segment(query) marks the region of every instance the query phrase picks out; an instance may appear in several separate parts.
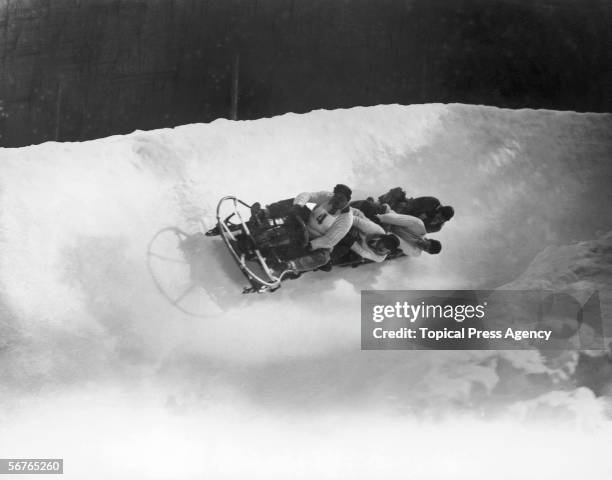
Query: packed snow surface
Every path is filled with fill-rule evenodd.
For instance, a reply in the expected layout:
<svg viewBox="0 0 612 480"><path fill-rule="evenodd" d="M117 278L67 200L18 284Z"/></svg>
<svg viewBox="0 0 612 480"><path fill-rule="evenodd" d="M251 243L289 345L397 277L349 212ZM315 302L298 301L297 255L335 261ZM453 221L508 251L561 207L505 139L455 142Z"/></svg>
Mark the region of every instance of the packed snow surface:
<svg viewBox="0 0 612 480"><path fill-rule="evenodd" d="M406 106L393 105L287 115L253 121L218 121L76 143L52 143L0 151L0 386L1 393L0 446L4 457L64 457L69 478L313 478L405 478L406 471L422 478L486 478L509 455L526 461L507 464L504 470L526 478L550 478L585 473L584 466L569 461L585 453L602 460L612 437L606 381L596 390L578 379L579 356L569 351L550 359L537 352L360 352L360 290L369 289L551 288L576 294L598 290L605 319L612 312L612 215L612 115L434 104ZM352 186L355 200L402 185L410 196L433 195L455 208L456 215L435 237L444 244L441 254L352 269L311 273L269 295L240 295L244 281L219 238L211 239L206 253L208 277L188 300L203 318L190 317L173 308L156 290L146 266L146 247L156 231L170 224L194 232L200 220L214 227L216 202L225 194L264 204L305 191L330 190L337 182ZM570 449L571 453L555 462L540 460L537 452ZM475 467L468 442L478 442L483 461ZM610 474L612 468L594 460L587 473ZM181 288L181 272L164 273ZM490 441L503 436L514 445L502 447ZM546 420L564 425L553 434ZM442 449L448 465L435 464ZM107 462L92 471L92 463Z"/></svg>

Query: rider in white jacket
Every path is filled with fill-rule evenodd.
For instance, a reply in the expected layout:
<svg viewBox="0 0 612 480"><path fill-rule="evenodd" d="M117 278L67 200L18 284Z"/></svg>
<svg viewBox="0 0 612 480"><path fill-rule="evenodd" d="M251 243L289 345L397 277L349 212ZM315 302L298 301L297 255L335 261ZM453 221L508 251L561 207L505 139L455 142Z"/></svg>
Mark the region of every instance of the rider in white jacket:
<svg viewBox="0 0 612 480"><path fill-rule="evenodd" d="M330 260L331 249L348 233L353 223L353 214L349 205L352 193L349 187L338 183L332 192L326 192L300 193L293 201L294 207L303 207L308 203L314 203L315 205L307 220L307 227L309 235L309 247L311 251L305 255L287 262L287 267L296 272L300 272L312 270L327 264Z"/></svg>
<svg viewBox="0 0 612 480"><path fill-rule="evenodd" d="M409 256L419 256L423 250L431 254L438 254L441 250L441 246L440 242L434 239L429 239L425 237L427 232L423 221L419 218L408 215L400 214L388 209L387 213L376 215L380 222L391 232L397 235L403 241L401 245L402 250Z"/></svg>
<svg viewBox="0 0 612 480"><path fill-rule="evenodd" d="M334 246L347 234L351 227L353 222L353 213L351 208L347 206L348 202L345 195L322 191L321 192L305 193L299 194L294 200L294 205L304 206L308 203L315 203L316 205L309 216L307 224L310 239L310 245L313 251L321 248L330 249Z"/></svg>
<svg viewBox="0 0 612 480"><path fill-rule="evenodd" d="M362 258L376 262L383 262L391 252L396 250L399 246L399 240L392 234L386 234L385 230L379 225L373 222L366 217L362 211L353 208L353 226L357 231L358 235L355 241L351 246L350 249Z"/></svg>

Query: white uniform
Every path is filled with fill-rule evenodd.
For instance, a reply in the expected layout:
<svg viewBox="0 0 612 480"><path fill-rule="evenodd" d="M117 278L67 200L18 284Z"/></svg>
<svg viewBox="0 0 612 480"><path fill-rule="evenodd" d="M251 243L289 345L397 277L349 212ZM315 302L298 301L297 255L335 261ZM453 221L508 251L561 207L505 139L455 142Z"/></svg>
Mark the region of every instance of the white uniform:
<svg viewBox="0 0 612 480"><path fill-rule="evenodd" d="M352 250L363 258L371 260L375 262L381 262L386 259L386 255L379 255L372 250L367 243L367 240L374 235L381 235L386 233L383 228L365 217L365 215L360 210L352 208L353 217L353 226L358 230L359 234L358 238L351 247Z"/></svg>
<svg viewBox="0 0 612 480"><path fill-rule="evenodd" d="M353 214L350 208L343 212L329 213L331 209L329 202L334 193L322 191L323 192L301 193L294 200L294 205L298 205L303 206L307 203L315 203L316 205L312 211L307 223L308 232L311 240L310 243L312 250L323 249L331 249L348 233L353 223Z"/></svg>
<svg viewBox="0 0 612 480"><path fill-rule="evenodd" d="M399 237L401 241L400 246L405 253L410 256L420 256L423 250L417 246L417 241L423 240L427 232L423 221L419 218L408 215L399 214L393 211L383 214L378 214L377 217L383 224L389 225L389 231Z"/></svg>

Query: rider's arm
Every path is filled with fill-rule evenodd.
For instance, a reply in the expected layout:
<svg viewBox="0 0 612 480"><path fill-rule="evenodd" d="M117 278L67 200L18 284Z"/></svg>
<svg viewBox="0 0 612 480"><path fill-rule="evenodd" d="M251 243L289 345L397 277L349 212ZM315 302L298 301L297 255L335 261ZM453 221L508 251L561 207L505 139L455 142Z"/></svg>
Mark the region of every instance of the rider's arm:
<svg viewBox="0 0 612 480"><path fill-rule="evenodd" d="M441 229L443 224L439 223L441 224L430 225L432 224L426 225L426 229L427 233L432 233L439 232Z"/></svg>
<svg viewBox="0 0 612 480"><path fill-rule="evenodd" d="M417 247L410 242L402 242L404 241L400 242L400 247L403 252L404 253L408 256L413 257L417 257L421 255L422 254L422 250Z"/></svg>
<svg viewBox="0 0 612 480"><path fill-rule="evenodd" d="M421 240L421 237L416 236L411 233L408 229L402 227L394 226L391 229L392 233L399 237L400 241L400 247L405 254L412 257L416 257L421 255L422 251L417 245Z"/></svg>
<svg viewBox="0 0 612 480"><path fill-rule="evenodd" d="M330 192L324 191L318 192L307 192L301 193L295 197L293 204L296 205L303 206L309 203L314 203L318 205L330 199L334 195Z"/></svg>
<svg viewBox="0 0 612 480"><path fill-rule="evenodd" d="M383 228L370 220L359 210L353 209L353 226L357 228L361 232L367 235L384 234L385 232Z"/></svg>
<svg viewBox="0 0 612 480"><path fill-rule="evenodd" d="M420 219L409 215L399 214L393 211L388 212L390 213L380 214L376 217L384 224L393 225L402 227L414 235L419 236L427 234L423 221Z"/></svg>
<svg viewBox="0 0 612 480"><path fill-rule="evenodd" d="M320 248L329 249L333 248L349 231L353 222L353 215L350 213L345 213L340 215L323 236L311 240L310 244L312 249L316 250Z"/></svg>

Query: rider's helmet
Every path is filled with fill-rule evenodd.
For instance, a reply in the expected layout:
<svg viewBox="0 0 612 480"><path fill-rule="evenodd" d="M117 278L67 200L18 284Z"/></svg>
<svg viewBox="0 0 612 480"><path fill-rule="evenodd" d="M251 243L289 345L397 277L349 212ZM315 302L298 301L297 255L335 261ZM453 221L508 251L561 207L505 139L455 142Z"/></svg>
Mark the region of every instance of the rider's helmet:
<svg viewBox="0 0 612 480"><path fill-rule="evenodd" d="M398 249L400 244L398 239L395 235L391 234L381 234L379 235L375 235L367 241L369 247L376 253L380 255L387 255L394 252Z"/></svg>
<svg viewBox="0 0 612 480"><path fill-rule="evenodd" d="M438 240L432 239L427 239L427 247L425 251L430 254L439 254L441 250L441 244Z"/></svg>
<svg viewBox="0 0 612 480"><path fill-rule="evenodd" d="M454 217L454 210L452 206L441 206L438 210L446 222L447 221Z"/></svg>
<svg viewBox="0 0 612 480"><path fill-rule="evenodd" d="M396 187L391 189L386 193L379 197L379 202L383 204L388 204L391 208L395 210L395 207L400 203L406 201L406 194L404 190L400 187Z"/></svg>

